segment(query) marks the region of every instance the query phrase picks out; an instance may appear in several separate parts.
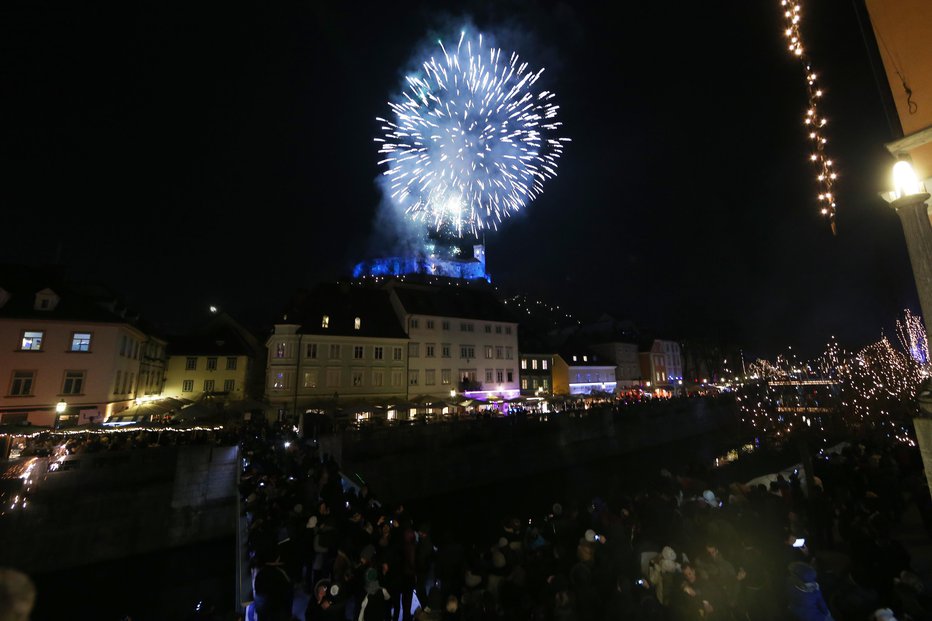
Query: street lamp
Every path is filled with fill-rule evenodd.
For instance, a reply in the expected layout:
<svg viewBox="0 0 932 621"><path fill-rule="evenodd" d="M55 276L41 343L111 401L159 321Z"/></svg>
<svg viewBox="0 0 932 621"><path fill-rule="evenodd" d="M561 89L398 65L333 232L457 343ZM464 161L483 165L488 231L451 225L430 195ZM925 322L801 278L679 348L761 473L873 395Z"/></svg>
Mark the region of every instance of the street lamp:
<svg viewBox="0 0 932 621"><path fill-rule="evenodd" d="M67 407L67 405L63 398L55 405L55 410L58 415L62 414L66 411Z"/></svg>
<svg viewBox="0 0 932 621"><path fill-rule="evenodd" d="M930 327L932 320L932 226L930 222L926 202L931 196L920 183L907 158L901 155L893 168L894 191L890 197L884 196L899 216L902 224L927 336L932 334ZM920 388L917 398L918 405L925 416L912 417L919 447L925 461L929 450L932 449L932 421L928 396L931 382L927 379ZM932 485L932 474L926 465L926 482Z"/></svg>
<svg viewBox="0 0 932 621"><path fill-rule="evenodd" d="M931 325L932 317L932 223L930 223L926 201L931 197L919 181L910 163L902 157L893 167L894 192L889 200L891 207L899 214L904 233L927 335L932 335Z"/></svg>

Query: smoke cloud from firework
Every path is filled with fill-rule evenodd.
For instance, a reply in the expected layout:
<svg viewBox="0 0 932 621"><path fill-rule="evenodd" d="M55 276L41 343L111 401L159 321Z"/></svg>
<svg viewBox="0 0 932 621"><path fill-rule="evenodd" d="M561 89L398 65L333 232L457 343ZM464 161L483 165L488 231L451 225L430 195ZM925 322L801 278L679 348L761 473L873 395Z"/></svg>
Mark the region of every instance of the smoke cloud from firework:
<svg viewBox="0 0 932 621"><path fill-rule="evenodd" d="M543 191L544 182L556 175L557 163L569 138L559 138L558 106L552 91L535 89L544 69L533 69L515 53L493 46L488 37L464 28L451 43L441 40L405 78L403 91L395 102L389 102L390 115L380 119L383 135L374 139L380 144L381 166L385 167L382 186L395 211L402 213L421 230L460 237L497 229L502 221L520 211Z"/></svg>

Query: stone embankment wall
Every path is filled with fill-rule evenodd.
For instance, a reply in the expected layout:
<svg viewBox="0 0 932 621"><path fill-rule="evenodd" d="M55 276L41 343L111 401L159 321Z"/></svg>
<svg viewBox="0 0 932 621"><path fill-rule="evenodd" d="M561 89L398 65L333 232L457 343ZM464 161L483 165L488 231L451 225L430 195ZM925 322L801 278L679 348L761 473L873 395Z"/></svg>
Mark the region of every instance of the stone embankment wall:
<svg viewBox="0 0 932 621"><path fill-rule="evenodd" d="M734 400L722 397L684 399L624 407L617 412L607 409L586 411L579 419L566 414L552 415L546 419L511 417L363 430L321 439L321 449L335 455L346 476L360 475L382 497L415 499L511 478L518 478L676 441L718 430L733 429L738 422Z"/></svg>
<svg viewBox="0 0 932 621"><path fill-rule="evenodd" d="M69 457L58 471L45 472L48 459L40 459L34 493L28 497L27 507L0 518L0 548L5 561L33 574L117 559L233 535L236 529L236 480L239 462L237 447L185 446L168 446L110 452L77 454Z"/></svg>

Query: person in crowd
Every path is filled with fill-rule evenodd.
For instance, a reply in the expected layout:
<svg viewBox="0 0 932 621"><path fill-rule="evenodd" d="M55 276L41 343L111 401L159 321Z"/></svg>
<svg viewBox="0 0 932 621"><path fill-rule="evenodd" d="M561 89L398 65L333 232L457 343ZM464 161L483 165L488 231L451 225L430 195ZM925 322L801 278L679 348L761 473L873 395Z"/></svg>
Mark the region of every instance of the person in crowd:
<svg viewBox="0 0 932 621"><path fill-rule="evenodd" d="M804 562L794 562L789 564L786 580L786 590L787 608L794 621L833 621L833 617L830 612L817 580L817 573L814 567Z"/></svg>
<svg viewBox="0 0 932 621"><path fill-rule="evenodd" d="M33 610L36 600L36 590L34 582L26 573L11 567L0 567L0 621L28 621Z"/></svg>

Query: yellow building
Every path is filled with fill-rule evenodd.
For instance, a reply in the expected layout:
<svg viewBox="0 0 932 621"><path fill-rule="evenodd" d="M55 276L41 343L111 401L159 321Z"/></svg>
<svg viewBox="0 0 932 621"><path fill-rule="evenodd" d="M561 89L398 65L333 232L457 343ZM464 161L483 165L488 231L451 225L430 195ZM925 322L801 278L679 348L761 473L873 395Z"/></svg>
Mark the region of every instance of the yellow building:
<svg viewBox="0 0 932 621"><path fill-rule="evenodd" d="M204 396L218 396L230 401L249 399L259 400L262 395L261 387L264 382L264 350L256 337L225 313L216 311L202 329L193 334L169 339L167 367L163 395L196 401Z"/></svg>

